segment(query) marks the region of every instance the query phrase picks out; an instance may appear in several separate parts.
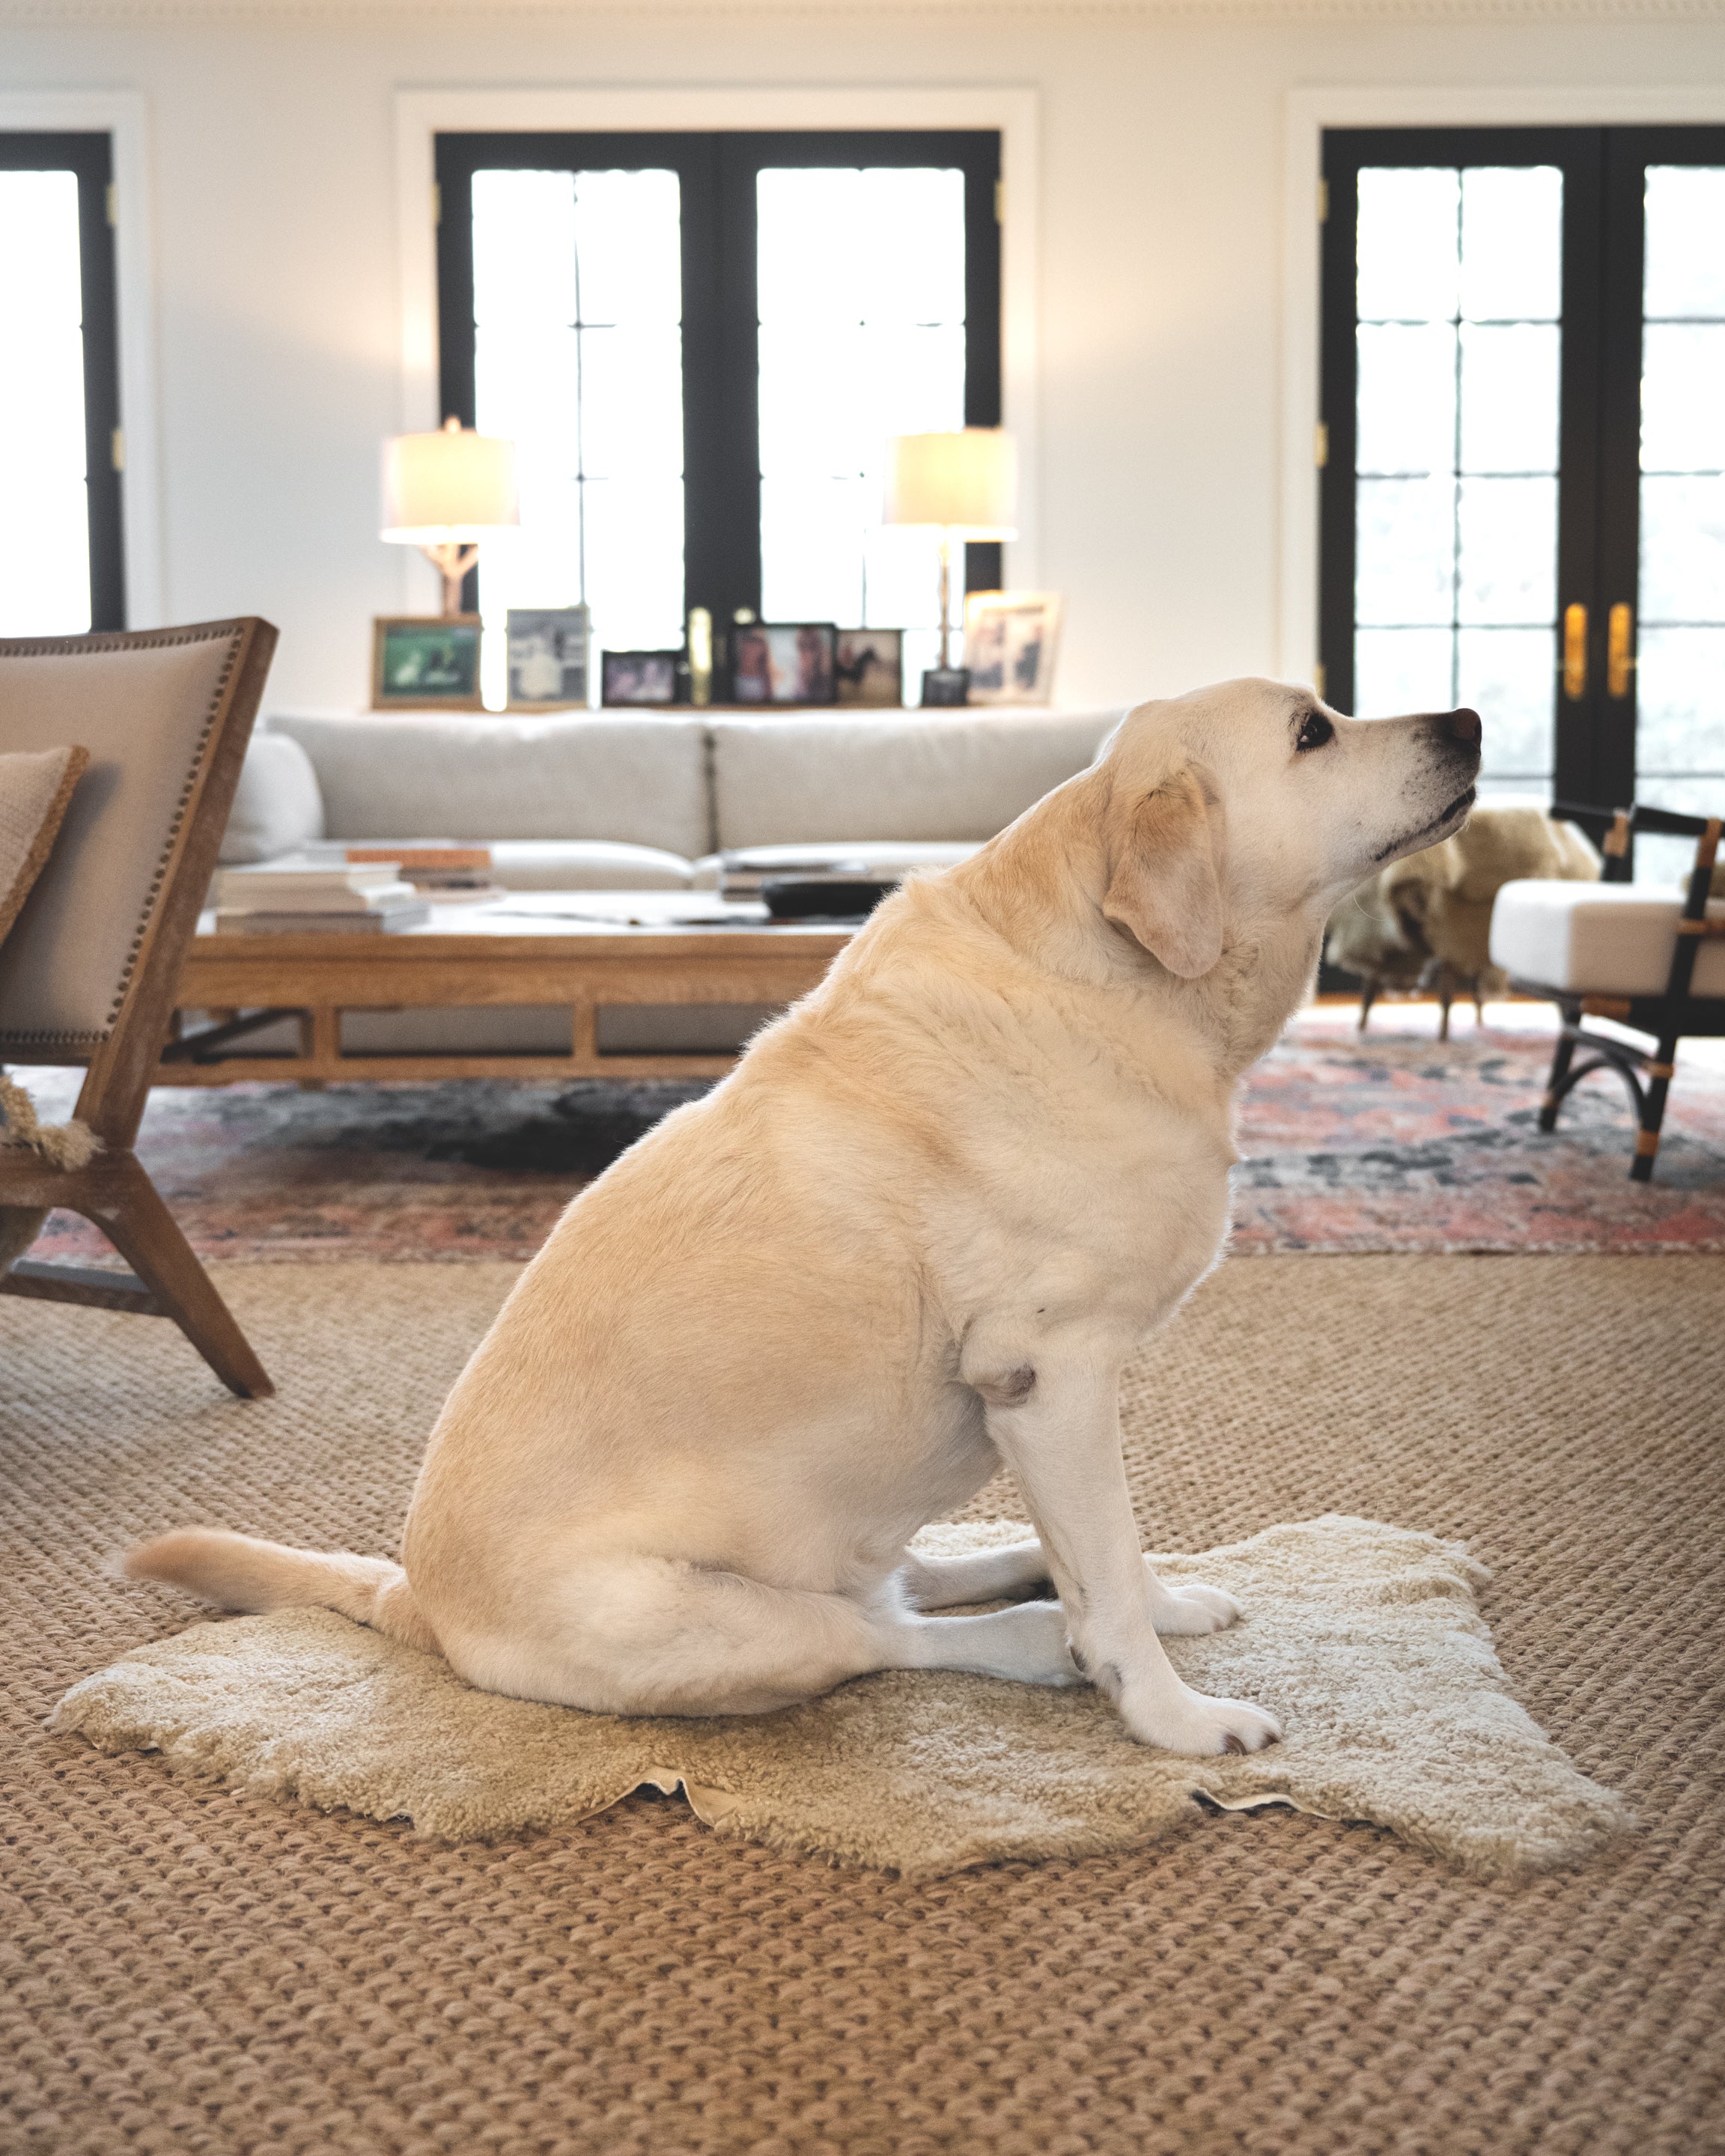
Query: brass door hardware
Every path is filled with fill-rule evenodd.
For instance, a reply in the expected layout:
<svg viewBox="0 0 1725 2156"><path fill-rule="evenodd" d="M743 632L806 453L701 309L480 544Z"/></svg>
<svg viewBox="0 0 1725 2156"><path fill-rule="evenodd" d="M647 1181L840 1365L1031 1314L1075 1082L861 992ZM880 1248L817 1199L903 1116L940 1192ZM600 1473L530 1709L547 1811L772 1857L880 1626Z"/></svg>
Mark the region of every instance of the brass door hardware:
<svg viewBox="0 0 1725 2156"><path fill-rule="evenodd" d="M1610 608L1608 618L1607 649L1607 693L1614 699L1623 699L1630 694L1631 672L1637 664L1631 649L1633 630L1633 612L1628 603L1618 603Z"/></svg>
<svg viewBox="0 0 1725 2156"><path fill-rule="evenodd" d="M1588 609L1584 605L1574 602L1564 608L1562 670L1564 696L1571 701L1580 701L1586 693L1588 676Z"/></svg>

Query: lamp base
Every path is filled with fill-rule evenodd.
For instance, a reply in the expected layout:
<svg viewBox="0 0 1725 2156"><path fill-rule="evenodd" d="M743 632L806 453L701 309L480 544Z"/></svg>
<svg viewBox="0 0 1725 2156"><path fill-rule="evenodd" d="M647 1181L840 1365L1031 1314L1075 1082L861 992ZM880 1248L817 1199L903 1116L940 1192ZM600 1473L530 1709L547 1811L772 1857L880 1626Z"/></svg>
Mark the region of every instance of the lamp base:
<svg viewBox="0 0 1725 2156"><path fill-rule="evenodd" d="M970 675L968 669L942 666L924 670L922 679L922 703L924 707L954 707L968 704Z"/></svg>

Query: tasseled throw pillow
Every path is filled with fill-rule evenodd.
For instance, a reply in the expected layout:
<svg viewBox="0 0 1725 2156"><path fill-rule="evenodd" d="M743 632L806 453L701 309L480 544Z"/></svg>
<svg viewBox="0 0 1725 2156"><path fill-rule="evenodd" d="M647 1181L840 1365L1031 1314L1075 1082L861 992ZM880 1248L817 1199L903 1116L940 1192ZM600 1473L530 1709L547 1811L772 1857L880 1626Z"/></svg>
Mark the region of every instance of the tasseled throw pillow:
<svg viewBox="0 0 1725 2156"><path fill-rule="evenodd" d="M47 860L79 780L90 762L88 750L71 746L39 752L0 753L0 942L9 932ZM96 1137L77 1122L48 1127L39 1124L28 1095L0 1070L0 1145L27 1145L57 1167L81 1167L100 1149ZM44 1215L39 1209L0 1207L0 1275L5 1272L34 1239Z"/></svg>

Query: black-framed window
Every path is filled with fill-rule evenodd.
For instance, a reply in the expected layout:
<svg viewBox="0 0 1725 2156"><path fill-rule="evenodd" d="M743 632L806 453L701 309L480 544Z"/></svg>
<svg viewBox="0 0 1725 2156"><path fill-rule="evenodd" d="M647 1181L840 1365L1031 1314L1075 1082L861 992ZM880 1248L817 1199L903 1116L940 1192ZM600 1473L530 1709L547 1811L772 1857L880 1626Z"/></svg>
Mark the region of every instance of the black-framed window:
<svg viewBox="0 0 1725 2156"><path fill-rule="evenodd" d="M655 641L676 642L688 608L705 605L721 624L738 613L912 627L932 603L932 551L907 533L859 532L878 518L879 459L885 434L1001 422L999 132L922 131L443 135L436 141L442 411L522 443L523 518L561 516L567 543L546 553L519 603L556 605L588 596L600 641L629 647L646 636L627 624L629 593L669 592L676 571L665 550L680 542L680 588L655 603ZM999 583L999 547L969 547L966 582L973 588ZM496 550L485 582L503 581L510 557ZM882 439L861 439L883 413Z"/></svg>
<svg viewBox="0 0 1725 2156"><path fill-rule="evenodd" d="M1322 408L1327 453L1322 480L1320 649L1327 693L1343 710L1379 711L1458 701L1476 705L1486 723L1484 794L1717 810L1725 788L1725 129L1677 127L1344 131L1325 136ZM1637 873L1665 875L1672 865L1651 840L1638 850Z"/></svg>
<svg viewBox="0 0 1725 2156"><path fill-rule="evenodd" d="M59 634L126 627L121 509L122 469L110 137L105 133L0 132L0 244L7 260L5 305L0 315L0 496L7 504L5 546L10 557L0 578L0 634Z"/></svg>

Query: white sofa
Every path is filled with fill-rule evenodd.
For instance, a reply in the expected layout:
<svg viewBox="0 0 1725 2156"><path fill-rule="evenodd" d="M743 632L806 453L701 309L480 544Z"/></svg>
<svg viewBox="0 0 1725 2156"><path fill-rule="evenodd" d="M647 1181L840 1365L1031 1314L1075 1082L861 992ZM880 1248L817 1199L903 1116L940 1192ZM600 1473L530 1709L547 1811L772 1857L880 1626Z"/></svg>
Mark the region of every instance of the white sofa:
<svg viewBox="0 0 1725 2156"><path fill-rule="evenodd" d="M863 860L888 870L951 864L994 834L1043 794L1087 765L1122 715L1119 709L1067 712L974 708L923 713L638 713L612 711L541 716L275 712L261 722L250 746L220 858L229 865L343 847L436 840L490 844L495 881L515 890L665 890L714 888L724 854L765 867L778 858ZM368 1052L555 1050L567 1021L554 1010L349 1014L343 1043ZM750 1005L602 1011L599 1045L608 1052L713 1052L737 1046L768 1014ZM247 1050L269 1053L270 1037L259 1034Z"/></svg>

